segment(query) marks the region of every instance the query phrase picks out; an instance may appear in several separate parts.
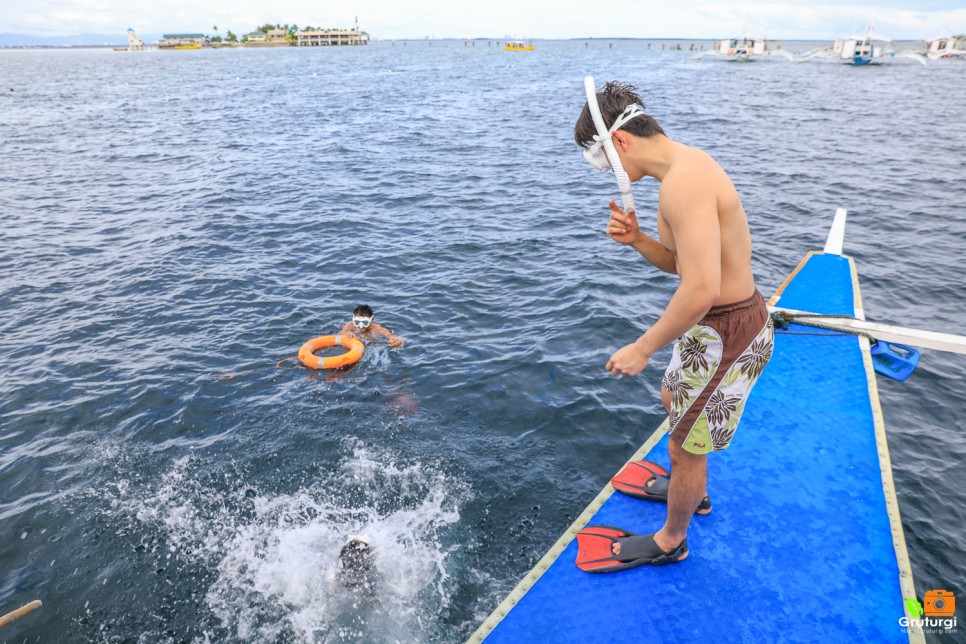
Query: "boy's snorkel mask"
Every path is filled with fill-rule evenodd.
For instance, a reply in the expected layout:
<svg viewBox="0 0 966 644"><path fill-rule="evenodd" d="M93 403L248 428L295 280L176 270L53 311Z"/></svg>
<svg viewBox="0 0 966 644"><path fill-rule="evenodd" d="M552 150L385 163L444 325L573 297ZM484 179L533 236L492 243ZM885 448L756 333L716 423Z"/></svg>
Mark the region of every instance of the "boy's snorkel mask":
<svg viewBox="0 0 966 644"><path fill-rule="evenodd" d="M634 117L644 115L643 111L639 105L629 105L615 121L610 130L606 127L598 104L594 80L592 76L586 76L584 82L588 108L598 133L594 138L594 143L583 152L584 157L592 167L603 172L613 168L619 187L625 212L636 211L630 185L630 181L621 164L612 140L613 133Z"/></svg>

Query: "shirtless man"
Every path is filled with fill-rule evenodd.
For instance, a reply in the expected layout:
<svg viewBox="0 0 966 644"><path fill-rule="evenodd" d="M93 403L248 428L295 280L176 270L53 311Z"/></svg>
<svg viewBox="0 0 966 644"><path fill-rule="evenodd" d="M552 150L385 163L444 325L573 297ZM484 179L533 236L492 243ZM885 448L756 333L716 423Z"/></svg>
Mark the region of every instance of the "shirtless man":
<svg viewBox="0 0 966 644"><path fill-rule="evenodd" d="M611 81L597 95L597 101L624 170L633 182L649 176L660 182L657 218L658 240L650 237L640 230L635 212L626 212L611 201L607 234L619 243L631 246L656 268L680 276L680 285L658 321L634 342L616 350L605 366L612 375L634 376L643 371L654 353L676 340L673 355L662 382L662 401L668 412L670 425L669 450L673 473L667 486L667 520L660 530L625 548L625 556L620 556L622 539L611 549L622 563L672 563L687 557L686 533L695 510L711 511L707 495L707 453L728 448L749 394L769 359L773 348L773 330L764 299L756 288L751 266L752 243L747 219L739 197L727 174L707 153L669 139L655 119L644 113L640 98L633 87ZM586 104L575 127L575 142L594 153L596 130Z"/></svg>

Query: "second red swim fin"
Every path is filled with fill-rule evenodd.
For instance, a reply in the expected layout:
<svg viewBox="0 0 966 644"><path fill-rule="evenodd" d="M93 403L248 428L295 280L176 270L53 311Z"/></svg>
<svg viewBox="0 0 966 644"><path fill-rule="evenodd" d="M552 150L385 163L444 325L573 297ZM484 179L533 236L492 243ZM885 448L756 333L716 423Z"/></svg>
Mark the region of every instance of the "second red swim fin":
<svg viewBox="0 0 966 644"><path fill-rule="evenodd" d="M631 461L616 475L611 480L612 486L619 492L632 497L660 502L667 502L667 498L670 473L660 465L646 460ZM710 513L712 506L709 498L705 497L697 507L696 514L706 515Z"/></svg>

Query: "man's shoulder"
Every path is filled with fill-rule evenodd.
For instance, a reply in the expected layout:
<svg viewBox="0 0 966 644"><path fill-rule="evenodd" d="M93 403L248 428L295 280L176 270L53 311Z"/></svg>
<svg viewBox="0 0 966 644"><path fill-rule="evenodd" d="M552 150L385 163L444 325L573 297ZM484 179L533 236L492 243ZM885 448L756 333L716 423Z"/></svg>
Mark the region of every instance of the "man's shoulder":
<svg viewBox="0 0 966 644"><path fill-rule="evenodd" d="M697 148L685 147L676 163L670 168L661 183L660 190L662 195L670 195L679 191L700 192L706 191L712 193L718 189L716 180L728 177L723 169L708 153Z"/></svg>
<svg viewBox="0 0 966 644"><path fill-rule="evenodd" d="M680 160L669 169L660 184L659 192L662 197L670 197L681 192L695 193L706 192L714 192L713 182L709 181L716 173L717 164L706 153L696 150L699 155L687 155L692 158Z"/></svg>
<svg viewBox="0 0 966 644"><path fill-rule="evenodd" d="M687 146L683 146L679 160L675 165L673 169L678 171L680 175L685 175L695 173L705 173L710 169L714 169L721 170L720 166L708 152L698 148Z"/></svg>

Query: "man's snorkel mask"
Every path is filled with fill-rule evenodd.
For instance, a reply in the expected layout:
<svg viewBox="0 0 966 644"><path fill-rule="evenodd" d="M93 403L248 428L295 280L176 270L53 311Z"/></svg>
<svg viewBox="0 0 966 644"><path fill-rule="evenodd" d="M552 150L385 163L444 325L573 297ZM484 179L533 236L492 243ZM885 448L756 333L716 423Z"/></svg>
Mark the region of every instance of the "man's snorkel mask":
<svg viewBox="0 0 966 644"><path fill-rule="evenodd" d="M604 150L605 142L612 142L612 134L633 118L645 114L637 103L628 106L609 129L604 137L599 134L594 135L594 143L583 152L584 157L592 167L602 172L610 171L612 167ZM616 149L612 153L616 158ZM619 165L619 158L617 162Z"/></svg>
<svg viewBox="0 0 966 644"><path fill-rule="evenodd" d="M613 169L619 186L624 210L629 212L635 210L629 179L623 168L612 140L612 134L629 121L635 117L644 115L642 108L637 104L628 106L609 129L605 125L597 100L596 88L592 76L586 76L584 82L588 108L598 133L594 137L594 143L583 152L584 157L592 167L603 172Z"/></svg>

